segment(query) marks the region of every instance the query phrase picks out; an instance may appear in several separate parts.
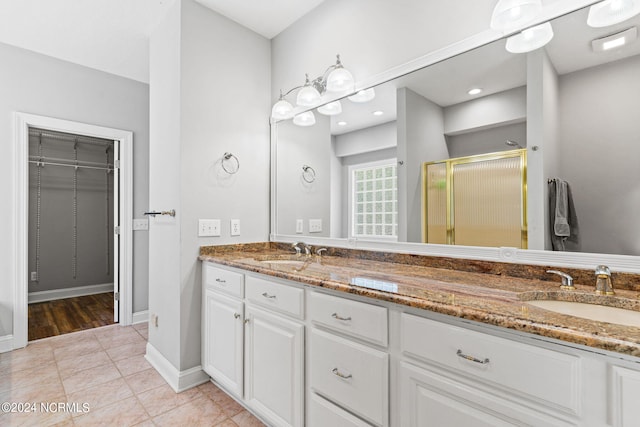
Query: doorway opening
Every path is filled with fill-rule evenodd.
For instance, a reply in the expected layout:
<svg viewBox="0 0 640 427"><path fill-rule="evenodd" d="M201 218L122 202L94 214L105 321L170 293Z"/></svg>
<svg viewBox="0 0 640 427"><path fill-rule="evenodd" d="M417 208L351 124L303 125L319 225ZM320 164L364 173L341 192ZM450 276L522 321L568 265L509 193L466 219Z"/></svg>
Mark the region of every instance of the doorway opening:
<svg viewBox="0 0 640 427"><path fill-rule="evenodd" d="M28 285L28 340L33 340L117 323L117 315L114 311L115 282L114 257L117 253L114 231L118 222L117 177L115 161L118 157L119 141L29 127L29 158L28 261L29 280Z"/></svg>
<svg viewBox="0 0 640 427"><path fill-rule="evenodd" d="M132 132L23 113L15 113L16 135L16 236L15 291L13 348L25 347L28 340L116 323L129 326L132 320L131 258L132 176Z"/></svg>

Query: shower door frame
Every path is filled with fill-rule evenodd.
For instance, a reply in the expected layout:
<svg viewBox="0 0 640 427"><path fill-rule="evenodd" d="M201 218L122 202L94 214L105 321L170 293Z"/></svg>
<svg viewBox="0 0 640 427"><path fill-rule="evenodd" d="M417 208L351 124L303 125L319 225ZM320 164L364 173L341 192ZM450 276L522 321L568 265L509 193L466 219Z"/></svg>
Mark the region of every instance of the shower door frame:
<svg viewBox="0 0 640 427"><path fill-rule="evenodd" d="M118 316L120 325L131 325L133 316L132 307L132 182L133 175L132 166L132 153L133 133L129 131L19 112L14 112L14 135L15 171L14 238L16 262L14 264L13 344L14 349L25 347L28 341L28 197L29 193L28 182L28 140L30 127L107 139L119 142L120 150L119 185L120 189L119 224L119 270L119 311Z"/></svg>

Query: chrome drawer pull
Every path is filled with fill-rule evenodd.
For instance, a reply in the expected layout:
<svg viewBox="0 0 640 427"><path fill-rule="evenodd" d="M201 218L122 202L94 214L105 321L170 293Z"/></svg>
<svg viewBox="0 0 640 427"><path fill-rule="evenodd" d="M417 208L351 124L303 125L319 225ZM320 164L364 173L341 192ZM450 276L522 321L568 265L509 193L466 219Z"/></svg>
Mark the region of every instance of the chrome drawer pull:
<svg viewBox="0 0 640 427"><path fill-rule="evenodd" d="M269 299L275 299L276 297L276 295L270 295L266 292L265 292L261 294L263 295L262 296Z"/></svg>
<svg viewBox="0 0 640 427"><path fill-rule="evenodd" d="M462 350L458 349L456 354L457 356L467 360L481 364L486 364L490 363L490 362L489 358L481 359L468 355L462 353Z"/></svg>
<svg viewBox="0 0 640 427"><path fill-rule="evenodd" d="M345 321L350 321L353 319L350 317L342 317L337 314L338 313L333 313L331 316L336 319L338 320Z"/></svg>
<svg viewBox="0 0 640 427"><path fill-rule="evenodd" d="M337 367L333 369L332 368L332 373L337 376L343 379L351 379L352 377L352 375L351 374L345 375L340 372Z"/></svg>
<svg viewBox="0 0 640 427"><path fill-rule="evenodd" d="M226 282L227 281L219 278L216 278L215 281L221 284L225 284Z"/></svg>
<svg viewBox="0 0 640 427"><path fill-rule="evenodd" d="M238 313L234 313L234 317L237 319L240 318L241 315Z"/></svg>

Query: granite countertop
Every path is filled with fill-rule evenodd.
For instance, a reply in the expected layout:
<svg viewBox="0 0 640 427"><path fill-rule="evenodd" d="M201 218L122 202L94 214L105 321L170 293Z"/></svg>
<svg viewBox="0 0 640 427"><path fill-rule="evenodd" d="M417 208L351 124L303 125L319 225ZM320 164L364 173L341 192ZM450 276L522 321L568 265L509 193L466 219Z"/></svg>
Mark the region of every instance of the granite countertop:
<svg viewBox="0 0 640 427"><path fill-rule="evenodd" d="M557 313L529 305L526 301L550 299L596 303L640 311L640 300L635 275L631 275L631 285L624 284L625 289L616 289L616 296L595 296L595 277L570 270L576 277L585 277L584 281L575 280L576 291L561 291L559 277L549 275L548 280L539 280L540 271L544 274L545 267L509 265L508 269L513 275L505 275L500 263L474 262L463 260L438 259L434 261L434 257L408 256L392 254L387 257L369 256L363 252L329 248L328 256L297 256L283 245L265 243L201 248L200 260L207 261L320 287L368 297L507 328L633 356L640 357L640 328L596 321ZM592 281L586 284L586 277L591 277ZM463 268L457 269L453 264L458 264Z"/></svg>

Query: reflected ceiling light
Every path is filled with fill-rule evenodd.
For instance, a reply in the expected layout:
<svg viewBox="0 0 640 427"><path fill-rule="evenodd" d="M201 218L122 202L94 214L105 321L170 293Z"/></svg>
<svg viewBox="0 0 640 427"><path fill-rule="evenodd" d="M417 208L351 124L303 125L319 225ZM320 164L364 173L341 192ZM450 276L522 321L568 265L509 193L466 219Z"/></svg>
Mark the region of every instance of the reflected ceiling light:
<svg viewBox="0 0 640 427"><path fill-rule="evenodd" d="M618 33L605 37L593 40L592 41L592 48L594 52L603 52L609 50L615 49L636 40L637 38L637 27L633 27Z"/></svg>
<svg viewBox="0 0 640 427"><path fill-rule="evenodd" d="M272 108L272 118L279 120L291 118L293 107L285 98L294 91L298 90L296 98L296 106L313 107L319 105L322 101L322 95L326 92L342 92L352 90L355 81L352 74L343 66L340 59L340 55L337 55L335 64L328 67L322 75L311 80L308 74L305 75L305 81L304 85L295 87L283 94L281 93L279 99Z"/></svg>
<svg viewBox="0 0 640 427"><path fill-rule="evenodd" d="M470 95L476 95L482 92L482 88L473 88L466 92Z"/></svg>
<svg viewBox="0 0 640 427"><path fill-rule="evenodd" d="M347 125L347 122L343 121L339 121L337 124L340 126L344 126Z"/></svg>
<svg viewBox="0 0 640 427"><path fill-rule="evenodd" d="M317 108L317 111L322 114L331 116L334 115L340 114L342 111L342 109L340 101L334 101Z"/></svg>
<svg viewBox="0 0 640 427"><path fill-rule="evenodd" d="M358 91L357 93L348 97L349 100L356 103L364 103L369 101L375 98L375 93L374 88L369 88L367 89Z"/></svg>
<svg viewBox="0 0 640 427"><path fill-rule="evenodd" d="M529 28L515 35L508 38L506 44L506 50L512 53L523 53L532 51L545 45L551 41L554 35L551 23L547 22L537 26Z"/></svg>
<svg viewBox="0 0 640 427"><path fill-rule="evenodd" d="M610 26L627 20L640 13L640 0L605 0L590 7L587 22L588 25L596 28Z"/></svg>
<svg viewBox="0 0 640 427"><path fill-rule="evenodd" d="M296 115L293 119L293 123L299 126L311 126L315 124L315 117L313 113L314 112L309 111Z"/></svg>
<svg viewBox="0 0 640 427"><path fill-rule="evenodd" d="M499 0L493 11L490 25L492 29L503 31L507 31L526 24L534 20L542 8L541 0Z"/></svg>
<svg viewBox="0 0 640 427"><path fill-rule="evenodd" d="M384 112L379 110L375 111L372 114L375 116L380 116L384 114Z"/></svg>

